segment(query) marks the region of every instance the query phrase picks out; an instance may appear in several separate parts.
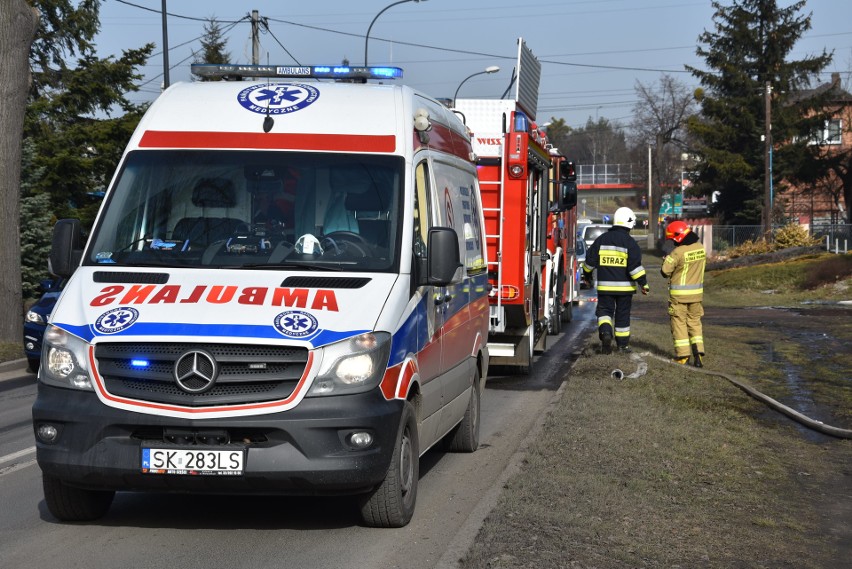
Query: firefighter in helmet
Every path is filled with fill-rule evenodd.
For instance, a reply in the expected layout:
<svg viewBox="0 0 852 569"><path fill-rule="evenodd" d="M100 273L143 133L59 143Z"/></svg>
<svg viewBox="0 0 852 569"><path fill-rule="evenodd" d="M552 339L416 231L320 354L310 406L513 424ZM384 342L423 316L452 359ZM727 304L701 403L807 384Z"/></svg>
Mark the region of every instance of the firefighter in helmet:
<svg viewBox="0 0 852 569"><path fill-rule="evenodd" d="M583 266L583 278L591 288L592 272L597 269L597 284L598 302L596 312L598 320L598 331L603 353L610 353L613 337L620 351L629 352L630 330L630 315L632 304L632 298L636 291L638 284L643 294L650 293L645 270L642 265L641 250L635 239L629 234L635 225L636 217L631 208L621 207L613 214L613 227L598 237L589 248Z"/></svg>
<svg viewBox="0 0 852 569"><path fill-rule="evenodd" d="M703 367L704 347L701 318L704 314L703 305L703 284L706 259L706 252L698 237L685 222L677 220L668 224L666 228L666 238L674 241L675 247L664 259L661 268L662 275L669 280L669 312L675 352L674 362L687 365L691 353L693 357L693 366Z"/></svg>

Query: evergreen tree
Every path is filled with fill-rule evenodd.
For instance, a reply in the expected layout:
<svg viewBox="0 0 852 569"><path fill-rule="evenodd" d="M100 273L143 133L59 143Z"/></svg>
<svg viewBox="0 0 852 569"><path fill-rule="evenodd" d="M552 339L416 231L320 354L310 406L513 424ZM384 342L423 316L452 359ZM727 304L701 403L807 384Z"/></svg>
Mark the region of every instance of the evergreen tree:
<svg viewBox="0 0 852 569"><path fill-rule="evenodd" d="M22 165L20 207L20 245L22 296L25 301L35 299L39 293L39 283L44 280L50 278L47 263L52 237L52 228L55 222L50 201L50 197L47 193L32 194L32 180L40 178L43 174L33 163L35 150L31 140L23 143L22 154Z"/></svg>
<svg viewBox="0 0 852 569"><path fill-rule="evenodd" d="M224 51L228 41L224 37L224 32L221 26L215 17L209 17L204 25L204 33L200 41L202 48L200 52L194 54L194 63L225 64L230 63L231 56L230 52ZM202 77L195 74L195 78L200 81L215 81L220 78L206 77Z"/></svg>
<svg viewBox="0 0 852 569"><path fill-rule="evenodd" d="M31 181L32 193L49 193L56 217L79 217L86 223L91 223L98 204L92 197L105 189L128 140L145 109L145 105L134 105L127 100L126 94L137 90L136 82L141 78L136 69L145 63L154 46L149 44L139 49L124 51L121 57L98 58L95 53L94 37L99 28L99 0L85 0L74 6L70 0L31 0L41 13L43 19L32 45L30 58L33 71L33 82L25 120L24 138L31 141L35 149L33 164L44 175Z"/></svg>
<svg viewBox="0 0 852 569"><path fill-rule="evenodd" d="M822 104L817 97L791 104L795 93L809 86L811 82L832 60L828 53L793 61L787 59L795 44L811 26L811 17L799 14L807 2L800 0L780 9L776 0L735 0L729 7L713 0L715 31L704 31L699 37L697 52L706 62L706 70L687 67L700 81L703 88L696 92L703 113L689 121L689 128L697 142L696 152L701 158L696 188L708 195L718 191L717 213L726 222L738 224L756 224L761 221L764 198L764 143L761 139L766 127L765 93L768 84L772 91L771 104L772 138L781 150L774 157L773 178L776 182L808 166L796 157L795 149L806 147L804 139L822 119L818 111Z"/></svg>
<svg viewBox="0 0 852 569"><path fill-rule="evenodd" d="M136 68L145 63L153 48L153 44L124 52L121 57L98 58L95 54L94 38L99 28L99 9L101 0L27 0L8 6L4 0L3 15L12 15L12 21L0 17L0 38L19 27L24 20L21 16L29 10L38 26L33 37L17 41L16 46L26 45L31 76L15 69L12 50L0 49L0 70L9 70L13 75L0 81L6 87L21 87L26 95L23 106L12 117L23 121L23 128L19 129L0 111L4 126L0 148L21 148L22 134L25 153L0 152L1 158L14 157L14 168L3 167L2 193L4 204L0 229L3 233L4 254L14 255L15 259L3 259L4 273L2 280L0 340L20 342L22 296L29 297L35 294L37 284L46 277L47 256L53 223L57 217L75 216L90 224L99 203L90 196L106 187L128 139L144 108L130 103L124 95L135 90ZM18 175L22 159L25 170L20 185ZM8 103L12 96L0 97Z"/></svg>

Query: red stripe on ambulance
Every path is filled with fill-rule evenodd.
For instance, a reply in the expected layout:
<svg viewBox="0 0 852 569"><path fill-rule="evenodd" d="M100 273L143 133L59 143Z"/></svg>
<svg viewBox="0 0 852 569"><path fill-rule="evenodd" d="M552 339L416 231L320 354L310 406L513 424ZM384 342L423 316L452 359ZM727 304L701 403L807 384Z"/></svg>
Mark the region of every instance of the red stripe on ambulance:
<svg viewBox="0 0 852 569"><path fill-rule="evenodd" d="M394 135L382 135L278 133L218 132L186 132L149 130L144 133L139 143L140 148L216 148L312 150L321 151L390 153L396 151L396 139Z"/></svg>

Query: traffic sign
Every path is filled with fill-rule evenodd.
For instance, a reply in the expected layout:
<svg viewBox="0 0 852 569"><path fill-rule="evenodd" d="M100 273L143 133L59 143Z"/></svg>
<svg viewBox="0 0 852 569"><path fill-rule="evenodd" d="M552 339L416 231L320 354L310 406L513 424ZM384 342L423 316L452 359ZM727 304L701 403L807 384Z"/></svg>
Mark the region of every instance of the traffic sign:
<svg viewBox="0 0 852 569"><path fill-rule="evenodd" d="M672 200L672 196L669 194L665 194L661 196L660 215L669 215L674 212L673 207Z"/></svg>

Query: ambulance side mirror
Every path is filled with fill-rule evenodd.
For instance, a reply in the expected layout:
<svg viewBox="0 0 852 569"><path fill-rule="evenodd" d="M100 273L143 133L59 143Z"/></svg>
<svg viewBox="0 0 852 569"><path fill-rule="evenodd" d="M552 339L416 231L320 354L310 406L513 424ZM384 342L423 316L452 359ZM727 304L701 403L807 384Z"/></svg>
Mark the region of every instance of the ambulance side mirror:
<svg viewBox="0 0 852 569"><path fill-rule="evenodd" d="M446 286L461 279L457 275L463 266L460 261L459 242L458 236L454 229L447 227L434 227L429 230L427 250L427 267L424 284L435 286Z"/></svg>
<svg viewBox="0 0 852 569"><path fill-rule="evenodd" d="M49 257L49 269L52 274L61 277L70 277L79 265L82 257L84 242L81 222L77 219L61 219L54 225L52 240L52 246Z"/></svg>

